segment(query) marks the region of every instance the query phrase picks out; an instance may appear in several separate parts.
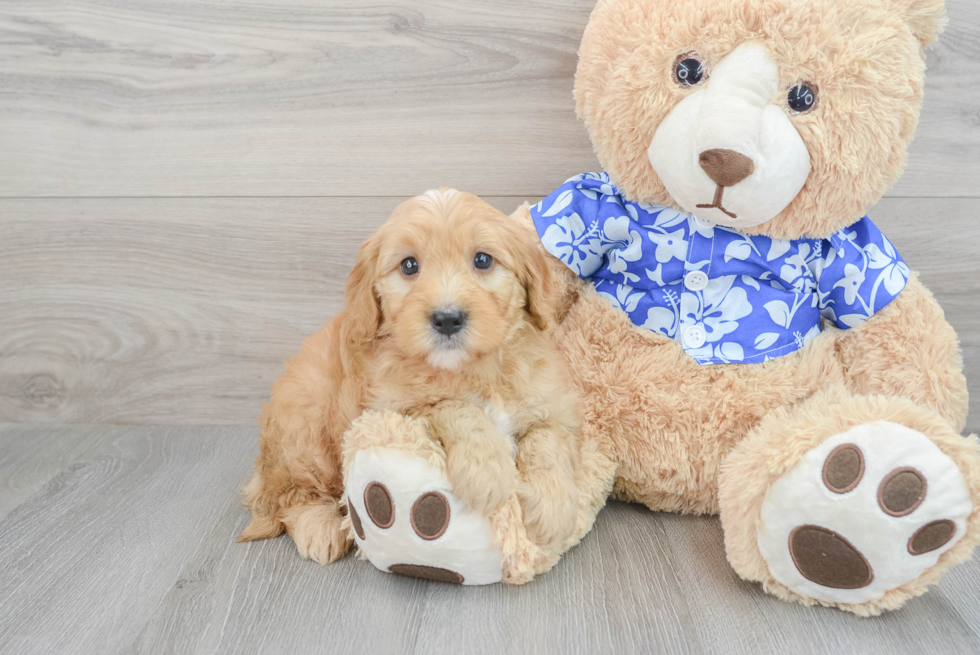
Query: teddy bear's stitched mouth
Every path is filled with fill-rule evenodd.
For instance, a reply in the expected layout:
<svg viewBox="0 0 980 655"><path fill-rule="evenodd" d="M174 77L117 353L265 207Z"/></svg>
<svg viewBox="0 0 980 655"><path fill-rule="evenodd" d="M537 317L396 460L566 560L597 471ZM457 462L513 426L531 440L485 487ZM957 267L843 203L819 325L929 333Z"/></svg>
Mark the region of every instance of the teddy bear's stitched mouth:
<svg viewBox="0 0 980 655"><path fill-rule="evenodd" d="M722 206L721 202L725 186L718 184L716 188L715 194L711 204L699 204L695 206L698 208L716 208L718 209L733 219L737 219L737 215L729 211Z"/></svg>

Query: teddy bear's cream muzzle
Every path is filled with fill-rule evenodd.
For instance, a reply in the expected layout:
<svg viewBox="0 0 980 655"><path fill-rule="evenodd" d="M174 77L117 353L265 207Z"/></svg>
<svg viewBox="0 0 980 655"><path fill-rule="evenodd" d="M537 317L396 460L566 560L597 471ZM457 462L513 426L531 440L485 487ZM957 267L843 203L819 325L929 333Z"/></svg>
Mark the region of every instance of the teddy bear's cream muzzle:
<svg viewBox="0 0 980 655"><path fill-rule="evenodd" d="M773 218L786 207L801 190L810 172L810 158L806 146L783 107L775 103L785 95L779 93L780 73L763 44L747 41L715 65L705 86L682 100L662 122L655 133L648 151L651 163L676 203L689 212L723 225L741 229L756 226Z"/></svg>

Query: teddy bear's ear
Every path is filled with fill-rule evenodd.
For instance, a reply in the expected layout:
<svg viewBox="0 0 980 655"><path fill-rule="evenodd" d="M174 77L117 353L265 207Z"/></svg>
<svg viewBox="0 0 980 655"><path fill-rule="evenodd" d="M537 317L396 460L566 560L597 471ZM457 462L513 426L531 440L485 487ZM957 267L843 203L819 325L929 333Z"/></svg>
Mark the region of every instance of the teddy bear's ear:
<svg viewBox="0 0 980 655"><path fill-rule="evenodd" d="M947 22L944 10L944 0L886 0L885 4L894 8L903 18L915 37L919 40L924 49L935 41Z"/></svg>

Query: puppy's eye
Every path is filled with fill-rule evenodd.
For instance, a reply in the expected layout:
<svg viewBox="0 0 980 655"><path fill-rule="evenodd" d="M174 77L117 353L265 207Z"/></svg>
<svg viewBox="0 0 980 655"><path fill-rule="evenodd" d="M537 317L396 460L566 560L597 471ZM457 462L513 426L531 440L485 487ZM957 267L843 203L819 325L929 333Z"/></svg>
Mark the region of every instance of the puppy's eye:
<svg viewBox="0 0 980 655"><path fill-rule="evenodd" d="M818 90L816 85L810 82L799 82L790 88L787 98L788 106L793 114L801 114L809 112L816 106L818 95Z"/></svg>
<svg viewBox="0 0 980 655"><path fill-rule="evenodd" d="M678 56L675 60L673 71L674 82L683 87L690 87L697 86L705 82L708 77L704 62L700 55L694 52L689 52Z"/></svg>
<svg viewBox="0 0 980 655"><path fill-rule="evenodd" d="M403 260L400 265L400 269L403 274L407 276L412 276L418 273L419 269L419 264L416 258L412 257L408 257Z"/></svg>
<svg viewBox="0 0 980 655"><path fill-rule="evenodd" d="M483 270L489 269L493 264L493 260L492 256L486 253L480 252L474 256L474 267Z"/></svg>

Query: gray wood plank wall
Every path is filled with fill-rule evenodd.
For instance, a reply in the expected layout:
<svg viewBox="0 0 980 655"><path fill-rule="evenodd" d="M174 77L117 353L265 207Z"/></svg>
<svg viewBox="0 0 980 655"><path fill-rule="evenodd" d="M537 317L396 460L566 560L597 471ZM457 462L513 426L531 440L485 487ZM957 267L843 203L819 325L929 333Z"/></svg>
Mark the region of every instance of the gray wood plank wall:
<svg viewBox="0 0 980 655"><path fill-rule="evenodd" d="M0 0L0 421L198 424L251 424L283 361L342 305L342 285L357 245L401 199L433 186L449 185L483 194L504 211L545 195L571 174L598 169L587 136L574 116L571 91L576 49L594 0L391 1L379 6L344 0L329 3L159 0L105 1ZM940 299L961 337L972 392L980 395L980 222L975 200L980 192L980 4L975 0L947 0L951 24L929 57L928 90L907 173L871 214ZM980 430L980 412L974 410L968 427Z"/></svg>

